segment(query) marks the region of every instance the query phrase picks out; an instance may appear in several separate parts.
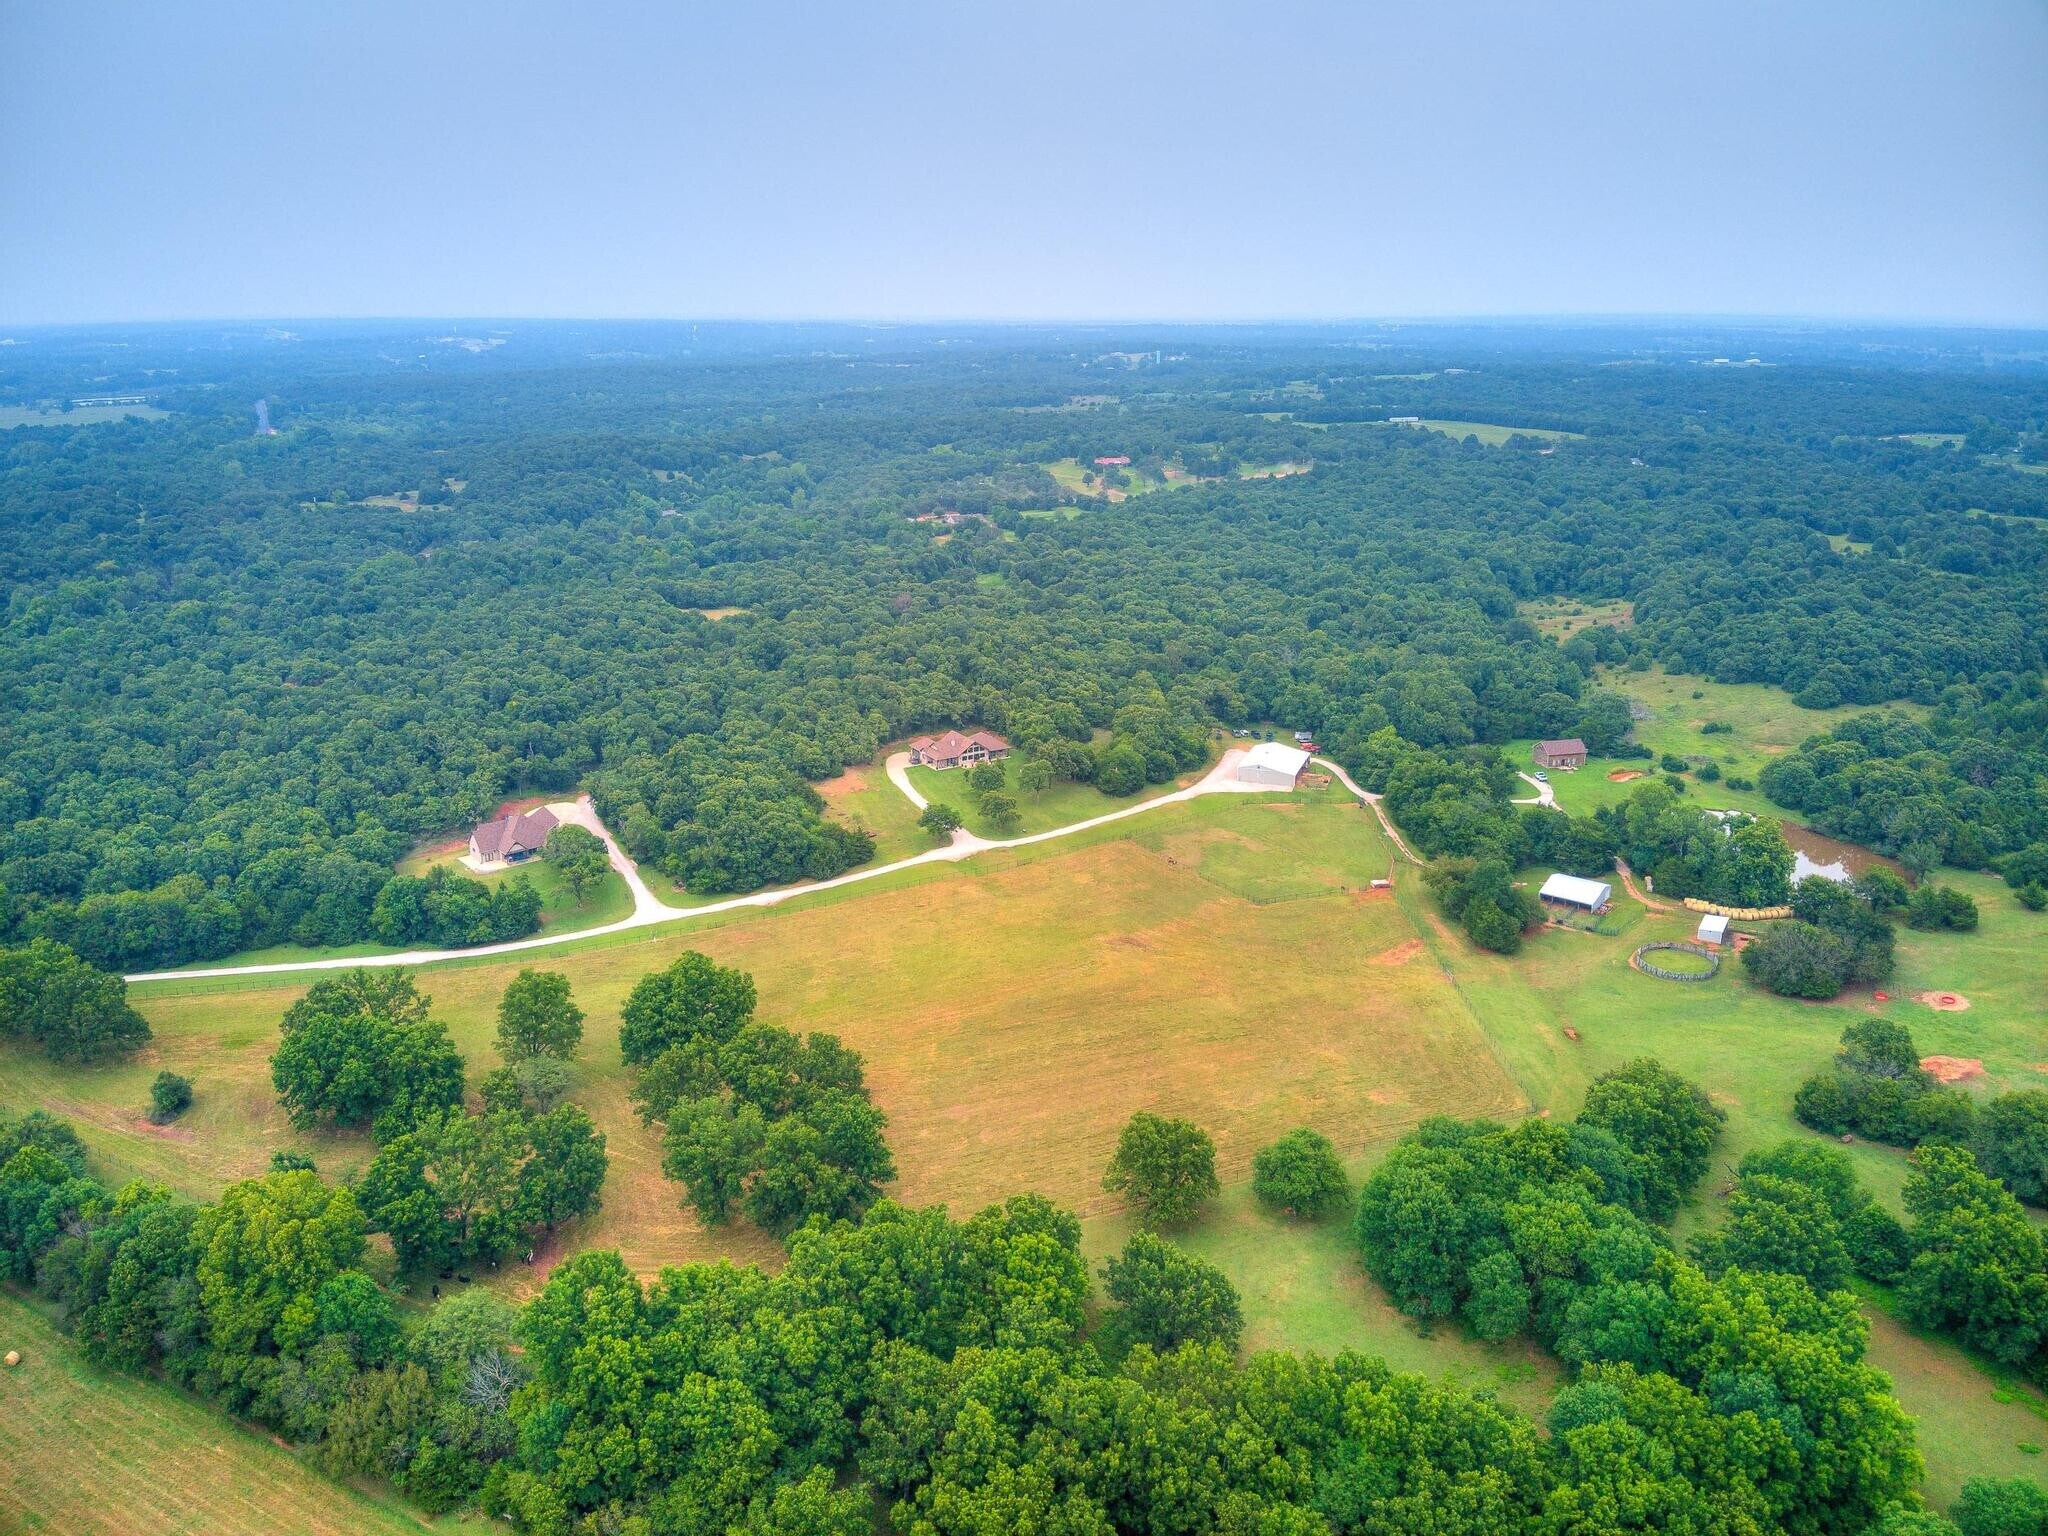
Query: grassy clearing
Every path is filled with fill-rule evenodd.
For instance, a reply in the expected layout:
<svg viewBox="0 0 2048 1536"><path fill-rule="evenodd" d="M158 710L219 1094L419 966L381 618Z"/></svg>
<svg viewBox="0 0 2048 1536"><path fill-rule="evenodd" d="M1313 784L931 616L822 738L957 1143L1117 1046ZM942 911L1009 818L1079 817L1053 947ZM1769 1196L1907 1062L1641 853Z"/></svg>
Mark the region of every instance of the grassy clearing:
<svg viewBox="0 0 2048 1536"><path fill-rule="evenodd" d="M83 1536L178 1536L417 1536L421 1532L479 1528L452 1518L428 1525L394 1498L336 1483L268 1437L233 1423L213 1407L162 1384L99 1370L33 1308L11 1295L0 1292L0 1337L24 1355L24 1363L0 1376L0 1530Z"/></svg>
<svg viewBox="0 0 2048 1536"><path fill-rule="evenodd" d="M911 766L906 771L911 782L929 803L951 805L971 832L991 838L1031 834L1064 826L1127 807L1195 781L1208 770L1208 763L1166 786L1148 786L1132 797L1109 796L1091 785L1057 781L1037 792L1020 789L1017 780L1020 757L1013 755L1003 761L1005 788L1018 800L1019 826L1006 832L991 826L979 808L978 796L969 788L966 770ZM1211 763L1221 749L1212 747ZM932 846L927 838L918 847Z"/></svg>
<svg viewBox="0 0 2048 1536"><path fill-rule="evenodd" d="M1506 426L1472 421L1423 419L1414 424L1424 430L1438 432L1459 440L1469 436L1475 437L1485 446L1501 446L1516 436L1550 441L1583 439L1585 434L1561 430Z"/></svg>
<svg viewBox="0 0 2048 1536"><path fill-rule="evenodd" d="M1539 632L1553 637L1561 643L1587 628L1603 625L1619 629L1633 624L1633 604L1626 600L1585 600L1566 597L1546 597L1526 601L1517 605L1517 613L1530 621Z"/></svg>
<svg viewBox="0 0 2048 1536"><path fill-rule="evenodd" d="M1416 1321L1398 1312L1360 1267L1346 1216L1311 1224L1266 1213L1245 1183L1230 1186L1197 1228L1173 1236L1180 1245L1221 1268L1240 1292L1247 1321L1245 1349L1314 1350L1329 1356L1347 1348L1384 1357L1394 1368L1452 1380L1471 1390L1489 1390L1524 1411L1540 1417L1562 1379L1556 1361L1525 1339L1487 1345L1454 1326L1439 1326L1425 1336ZM1094 1217L1083 1224L1083 1247L1096 1271L1128 1238L1133 1227L1125 1215ZM1351 1161L1354 1184L1379 1160L1376 1153Z"/></svg>
<svg viewBox="0 0 2048 1536"><path fill-rule="evenodd" d="M1136 496L1168 488L1169 482L1154 477L1132 466L1117 467L1128 482L1127 488L1105 485L1102 472L1091 465L1082 465L1077 459L1067 458L1043 466L1063 489L1074 494L1115 503ZM1092 484L1086 477L1093 475Z"/></svg>
<svg viewBox="0 0 2048 1536"><path fill-rule="evenodd" d="M1838 553L1850 553L1860 555L1868 554L1873 546L1867 541L1858 541L1845 534L1835 534L1826 536L1831 549Z"/></svg>
<svg viewBox="0 0 2048 1536"><path fill-rule="evenodd" d="M1871 706L1845 706L1821 711L1800 708L1785 691L1768 685L1717 683L1694 675L1668 673L1658 666L1640 674L1609 666L1601 669L1600 683L1648 707L1649 716L1636 722L1634 736L1655 754L1713 761L1723 777L1711 783L1688 771L1689 795L1700 806L1784 819L1788 814L1758 791L1733 790L1725 783L1729 775L1754 779L1770 761L1852 715L1869 712ZM1637 781L1614 781L1610 773L1659 773L1657 761L1594 758L1576 772L1551 771L1551 785L1559 807L1576 816L1626 800ZM1512 765L1532 773L1531 741L1520 739L1505 748ZM1922 707L1900 702L1886 707L1912 714L1924 713ZM1727 732L1705 733L1702 726L1721 722L1733 728Z"/></svg>
<svg viewBox="0 0 2048 1536"><path fill-rule="evenodd" d="M1897 435L1896 440L1905 441L1922 448L1947 448L1961 445L1966 439L1966 435L1961 433L1907 433Z"/></svg>
<svg viewBox="0 0 2048 1536"><path fill-rule="evenodd" d="M77 406L68 411L55 407L0 406L0 430L22 427L63 427L101 424L133 418L144 420L166 419L171 413L151 405Z"/></svg>
<svg viewBox="0 0 2048 1536"><path fill-rule="evenodd" d="M718 622L731 617L747 614L752 611L744 607L732 606L700 608L691 610L711 622Z"/></svg>
<svg viewBox="0 0 2048 1536"><path fill-rule="evenodd" d="M866 831L876 842L875 862L887 863L933 848L935 841L917 825L918 811L889 778L881 762L851 766L836 778L815 786L827 804L828 817Z"/></svg>

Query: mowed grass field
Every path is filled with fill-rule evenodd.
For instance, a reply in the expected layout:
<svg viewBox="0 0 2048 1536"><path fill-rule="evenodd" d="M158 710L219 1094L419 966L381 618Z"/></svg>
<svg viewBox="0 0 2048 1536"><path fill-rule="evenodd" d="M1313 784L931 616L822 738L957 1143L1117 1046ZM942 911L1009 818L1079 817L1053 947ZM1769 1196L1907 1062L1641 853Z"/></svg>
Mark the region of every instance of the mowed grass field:
<svg viewBox="0 0 2048 1536"><path fill-rule="evenodd" d="M1516 436L1552 441L1583 438L1585 434L1563 430L1506 426L1498 424L1458 420L1423 419L1414 424L1423 430L1438 432L1459 440L1471 435L1487 446L1501 446Z"/></svg>
<svg viewBox="0 0 2048 1536"><path fill-rule="evenodd" d="M1398 901L1366 889L1392 862L1374 818L1337 791L1292 797L1210 797L1050 845L916 870L765 912L731 913L652 938L636 932L528 960L567 973L589 1019L576 1093L607 1133L613 1164L602 1213L565 1235L560 1247L619 1246L638 1269L718 1254L772 1258L775 1245L742 1226L708 1234L679 1209L680 1188L659 1174L660 1141L633 1116L616 1046L619 1011L634 981L693 946L755 975L764 1020L835 1033L863 1054L900 1169L896 1197L965 1211L1030 1188L1088 1214L1114 1208L1099 1182L1121 1124L1138 1108L1189 1116L1212 1131L1226 1179L1244 1179L1253 1152L1297 1124L1315 1125L1355 1156L1434 1113L1515 1114L1527 1106ZM294 1132L275 1103L267 1069L280 1015L306 983L170 981L134 989L158 1039L132 1063L89 1071L62 1069L22 1052L6 1057L0 1103L48 1106L79 1121L106 1175L148 1174L198 1197L264 1169L276 1147L305 1149L332 1175L361 1166L371 1149L360 1134ZM418 976L478 1077L495 1064L495 1006L518 965L504 959L428 968ZM177 1126L158 1131L143 1120L149 1080L165 1066L194 1078L196 1106ZM520 1291L537 1278L524 1267L497 1280Z"/></svg>
<svg viewBox="0 0 2048 1536"><path fill-rule="evenodd" d="M233 1423L216 1408L165 1385L99 1370L38 1312L14 1296L0 1291L0 1348L21 1350L21 1366L0 1372L0 1532L78 1536L419 1536L420 1532L482 1528L453 1518L430 1524L390 1499L334 1482L268 1437Z"/></svg>
<svg viewBox="0 0 2048 1536"><path fill-rule="evenodd" d="M91 425L120 421L131 417L143 420L166 419L170 413L156 406L146 404L73 407L69 412L57 407L0 406L0 430L22 427L61 427Z"/></svg>

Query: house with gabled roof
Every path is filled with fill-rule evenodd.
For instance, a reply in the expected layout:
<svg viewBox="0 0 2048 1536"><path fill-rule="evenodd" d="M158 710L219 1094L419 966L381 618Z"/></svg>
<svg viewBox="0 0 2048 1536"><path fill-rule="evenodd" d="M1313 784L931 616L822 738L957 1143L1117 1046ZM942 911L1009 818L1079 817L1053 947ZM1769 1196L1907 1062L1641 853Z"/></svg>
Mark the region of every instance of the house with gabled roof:
<svg viewBox="0 0 2048 1536"><path fill-rule="evenodd" d="M515 812L475 827L469 838L469 853L478 865L522 862L540 853L548 837L559 823L557 815L545 805L522 813Z"/></svg>
<svg viewBox="0 0 2048 1536"><path fill-rule="evenodd" d="M1538 740L1533 746L1532 755L1535 765L1542 768L1574 771L1584 766L1589 754L1586 744L1579 738Z"/></svg>
<svg viewBox="0 0 2048 1536"><path fill-rule="evenodd" d="M1005 739L991 732L979 731L967 735L950 729L938 737L921 737L911 742L909 750L911 763L941 770L1003 760L1011 750Z"/></svg>

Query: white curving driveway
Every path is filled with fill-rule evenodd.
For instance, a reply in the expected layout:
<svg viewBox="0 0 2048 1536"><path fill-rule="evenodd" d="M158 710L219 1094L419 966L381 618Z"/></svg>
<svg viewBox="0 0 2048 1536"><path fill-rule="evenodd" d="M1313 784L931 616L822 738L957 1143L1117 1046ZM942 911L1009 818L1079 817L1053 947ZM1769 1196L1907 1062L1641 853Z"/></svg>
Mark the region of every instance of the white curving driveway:
<svg viewBox="0 0 2048 1536"><path fill-rule="evenodd" d="M922 865L958 861L984 851L1024 847L1052 841L1214 793L1267 794L1288 792L1239 782L1234 774L1245 749L1231 748L1202 779L1189 786L1062 827L1009 839L985 839L960 828L949 844L887 864L857 870L831 879L756 892L685 908L672 907L657 898L590 807L587 796L579 798L577 820L602 836L634 895L634 912L616 922L569 932L474 947L130 974L124 979L132 983L231 976L298 973L431 964L444 961L529 952L609 934L755 907L768 907L798 897L851 885ZM1362 790L1339 765L1319 757L1314 762L1332 772L1349 791L1372 808L1398 849L1412 862L1418 862L1379 805L1379 797ZM926 803L901 772L908 754L893 754L886 765L893 782L920 808Z"/></svg>

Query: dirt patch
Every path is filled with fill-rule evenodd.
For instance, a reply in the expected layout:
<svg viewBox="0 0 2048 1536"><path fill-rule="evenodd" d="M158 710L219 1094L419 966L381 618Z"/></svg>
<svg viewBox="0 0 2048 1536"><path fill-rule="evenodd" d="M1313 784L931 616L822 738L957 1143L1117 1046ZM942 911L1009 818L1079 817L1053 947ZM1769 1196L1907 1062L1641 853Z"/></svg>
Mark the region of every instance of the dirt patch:
<svg viewBox="0 0 2048 1536"><path fill-rule="evenodd" d="M1395 966L1408 963L1423 953L1424 946L1420 938L1412 938L1371 957L1368 963L1378 966Z"/></svg>
<svg viewBox="0 0 2048 1536"><path fill-rule="evenodd" d="M835 778L813 785L819 794L829 799L838 796L843 796L868 788L868 781L865 773L860 768L848 768Z"/></svg>
<svg viewBox="0 0 2048 1536"><path fill-rule="evenodd" d="M191 1142L196 1139L194 1133L188 1129L169 1124L159 1125L144 1117L133 1120L130 1124L135 1131L178 1142Z"/></svg>
<svg viewBox="0 0 2048 1536"><path fill-rule="evenodd" d="M1609 781L1620 783L1628 782L1645 776L1644 772L1638 770L1619 769L1610 771L1607 775Z"/></svg>
<svg viewBox="0 0 2048 1536"><path fill-rule="evenodd" d="M1967 1010L1970 1005L1967 999L1959 994L1945 991L1923 991L1915 994L1916 1000L1937 1011L1958 1012Z"/></svg>
<svg viewBox="0 0 2048 1536"><path fill-rule="evenodd" d="M1936 1055L1921 1058L1920 1067L1941 1083L1949 1084L1982 1075L1986 1069L1980 1059Z"/></svg>

